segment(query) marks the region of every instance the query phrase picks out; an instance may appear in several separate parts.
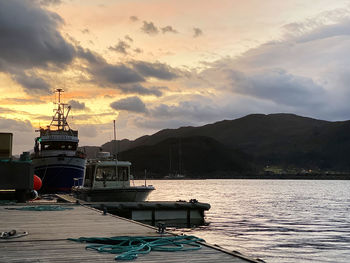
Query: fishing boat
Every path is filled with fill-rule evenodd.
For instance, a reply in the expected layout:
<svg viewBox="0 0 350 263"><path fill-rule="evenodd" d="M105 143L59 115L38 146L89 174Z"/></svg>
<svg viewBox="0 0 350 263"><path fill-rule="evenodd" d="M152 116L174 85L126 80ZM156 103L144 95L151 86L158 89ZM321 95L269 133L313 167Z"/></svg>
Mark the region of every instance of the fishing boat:
<svg viewBox="0 0 350 263"><path fill-rule="evenodd" d="M82 178L76 178L77 185L72 188L73 194L79 199L90 202L132 202L145 201L150 193L155 189L152 185L148 185L138 186L131 186L131 175L130 171L131 163L127 161L119 161L116 157L111 157L109 153L105 152L101 152L97 159L87 160L85 176Z"/></svg>
<svg viewBox="0 0 350 263"><path fill-rule="evenodd" d="M43 182L41 192L47 193L62 192L69 192L74 184L74 178L83 177L85 169L86 161L85 155L77 150L79 140L78 137L78 131L71 129L67 121L68 116L71 109L69 105L61 102L62 89L56 89L57 97L57 107L54 111L54 114L51 123L45 128L41 128L36 132L40 132L40 136L35 138L34 153L32 157L32 161L34 169L34 173L40 177Z"/></svg>

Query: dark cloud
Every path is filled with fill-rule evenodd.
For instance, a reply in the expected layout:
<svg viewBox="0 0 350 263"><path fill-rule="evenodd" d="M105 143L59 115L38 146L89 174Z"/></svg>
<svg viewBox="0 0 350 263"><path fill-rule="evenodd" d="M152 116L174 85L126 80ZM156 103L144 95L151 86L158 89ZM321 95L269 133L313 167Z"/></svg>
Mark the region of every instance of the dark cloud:
<svg viewBox="0 0 350 263"><path fill-rule="evenodd" d="M138 48L134 49L134 52L137 53L142 53L143 52L142 49Z"/></svg>
<svg viewBox="0 0 350 263"><path fill-rule="evenodd" d="M194 30L193 37L195 38L200 36L204 33L203 32L200 28L196 28L196 27L192 29Z"/></svg>
<svg viewBox="0 0 350 263"><path fill-rule="evenodd" d="M44 95L51 94L51 88L49 84L43 79L42 78L37 76L33 73L29 75L25 73L17 73L17 74L13 76L13 79L23 87L24 91L28 93L29 94L39 94Z"/></svg>
<svg viewBox="0 0 350 263"><path fill-rule="evenodd" d="M124 65L115 65L105 64L88 70L100 81L105 82L112 84L127 84L132 83L141 82L145 80L142 76L135 71L136 70L131 69Z"/></svg>
<svg viewBox="0 0 350 263"><path fill-rule="evenodd" d="M0 31L1 35L0 42L0 71L7 73L17 82L23 86L25 92L29 94L48 94L50 90L49 84L41 77L34 73L33 69L37 68L55 70L63 68L71 63L75 56L75 50L73 46L63 38L58 29L63 23L62 18L56 14L40 7L36 1L23 0L14 0L8 1L4 0L0 0ZM42 4L57 4L61 1L41 1Z"/></svg>
<svg viewBox="0 0 350 263"><path fill-rule="evenodd" d="M133 69L125 65L121 64L114 65L108 63L103 57L98 54L87 49L77 48L77 53L80 58L86 60L89 64L86 69L93 77L94 81L100 84L106 85L110 84L112 85L123 84L127 84L141 82L145 80L140 74Z"/></svg>
<svg viewBox="0 0 350 263"><path fill-rule="evenodd" d="M128 53L127 50L128 48L129 50L130 46L127 42L120 40L119 41L115 46L108 47L110 48L108 49L125 55Z"/></svg>
<svg viewBox="0 0 350 263"><path fill-rule="evenodd" d="M161 87L154 87L146 88L141 85L137 83L135 84L119 85L119 89L123 91L125 93L134 93L142 95L153 95L159 97L163 94L161 90L165 88Z"/></svg>
<svg viewBox="0 0 350 263"><path fill-rule="evenodd" d="M170 33L178 33L177 30L176 30L171 26L168 26L161 28L162 33L164 34L169 32Z"/></svg>
<svg viewBox="0 0 350 263"><path fill-rule="evenodd" d="M250 74L245 74L241 72L231 70L228 74L228 76L231 80L231 87L234 92L248 95L268 100L271 100L277 103L294 106L313 105L319 103L321 104L325 95L325 90L319 85L318 85L310 78L295 75L287 73L285 70L279 69L274 69L272 70L266 70L262 72Z"/></svg>
<svg viewBox="0 0 350 263"><path fill-rule="evenodd" d="M145 105L141 99L135 96L131 97L130 97L116 101L110 104L111 108L116 109L114 110L119 110L133 112L142 113L146 113L147 111L146 105Z"/></svg>
<svg viewBox="0 0 350 263"><path fill-rule="evenodd" d="M95 52L92 51L88 49L85 49L81 47L77 47L77 56L87 61L90 65L94 67L106 65L107 63L105 59L101 56Z"/></svg>
<svg viewBox="0 0 350 263"><path fill-rule="evenodd" d="M137 16L130 16L129 19L133 22L137 22L139 20Z"/></svg>
<svg viewBox="0 0 350 263"><path fill-rule="evenodd" d="M74 109L72 110L83 110L87 109L84 102L80 102L76 100L71 100L67 103Z"/></svg>
<svg viewBox="0 0 350 263"><path fill-rule="evenodd" d="M147 34L151 35L155 35L159 33L159 31L157 27L152 23L154 22L149 22L149 23L145 21L143 21L143 26L141 27L141 31L142 31Z"/></svg>
<svg viewBox="0 0 350 263"><path fill-rule="evenodd" d="M152 77L165 80L170 80L175 78L178 77L177 73L174 72L176 71L167 65L162 63L152 63L141 61L133 61L132 64L135 70L145 77Z"/></svg>
<svg viewBox="0 0 350 263"><path fill-rule="evenodd" d="M75 51L73 46L69 43L65 41L58 29L58 27L64 22L58 15L36 5L34 1L13 0L9 1L5 0L0 0L0 26L1 30L0 49L0 59L9 67L23 68L44 67L51 65L62 67L70 63L74 57Z"/></svg>

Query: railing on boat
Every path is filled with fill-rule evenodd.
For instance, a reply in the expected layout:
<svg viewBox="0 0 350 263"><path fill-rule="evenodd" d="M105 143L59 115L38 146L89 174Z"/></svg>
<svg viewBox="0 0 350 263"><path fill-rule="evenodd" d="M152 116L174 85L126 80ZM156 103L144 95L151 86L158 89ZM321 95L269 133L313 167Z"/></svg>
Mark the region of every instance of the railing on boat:
<svg viewBox="0 0 350 263"><path fill-rule="evenodd" d="M73 187L78 187L82 185L83 181L83 177L78 177L80 178L73 178Z"/></svg>

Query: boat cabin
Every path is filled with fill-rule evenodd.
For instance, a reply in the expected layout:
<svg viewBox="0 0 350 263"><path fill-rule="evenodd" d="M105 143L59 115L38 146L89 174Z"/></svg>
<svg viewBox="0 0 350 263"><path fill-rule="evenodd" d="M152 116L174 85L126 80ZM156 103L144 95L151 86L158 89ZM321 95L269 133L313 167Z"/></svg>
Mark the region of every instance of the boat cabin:
<svg viewBox="0 0 350 263"><path fill-rule="evenodd" d="M83 187L90 188L105 188L126 187L130 187L130 169L131 163L126 161L107 160L105 161L91 161L87 163L85 175L83 183Z"/></svg>

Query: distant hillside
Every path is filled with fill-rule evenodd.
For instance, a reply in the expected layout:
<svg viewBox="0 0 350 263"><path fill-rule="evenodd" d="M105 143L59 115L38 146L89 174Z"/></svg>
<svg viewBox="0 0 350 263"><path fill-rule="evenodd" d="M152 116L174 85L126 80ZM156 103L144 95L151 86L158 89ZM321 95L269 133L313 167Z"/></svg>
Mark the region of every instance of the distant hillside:
<svg viewBox="0 0 350 263"><path fill-rule="evenodd" d="M271 114L267 115L259 114L254 114L233 120L226 120L198 127L183 127L176 129L166 129L149 136L144 136L132 141L124 140L117 143L119 151L124 152L142 146L154 146L165 140L172 138L184 138L202 136L212 138L224 146L228 149L241 151L255 161L255 164L263 166L267 165L290 166L308 169L331 169L341 171L350 171L350 121L338 122L332 122L313 119L290 114ZM112 143L110 142L102 145L103 150L113 150Z"/></svg>
<svg viewBox="0 0 350 263"><path fill-rule="evenodd" d="M199 136L178 138L169 138L161 142L151 146L139 146L123 152L119 154L119 159L132 161L134 169L133 173L139 177L143 177L145 168L152 177L163 177L169 174L180 174L193 177L198 177L207 176L218 172L245 173L253 171L253 164L247 155L237 150L232 150L213 139L208 137Z"/></svg>

